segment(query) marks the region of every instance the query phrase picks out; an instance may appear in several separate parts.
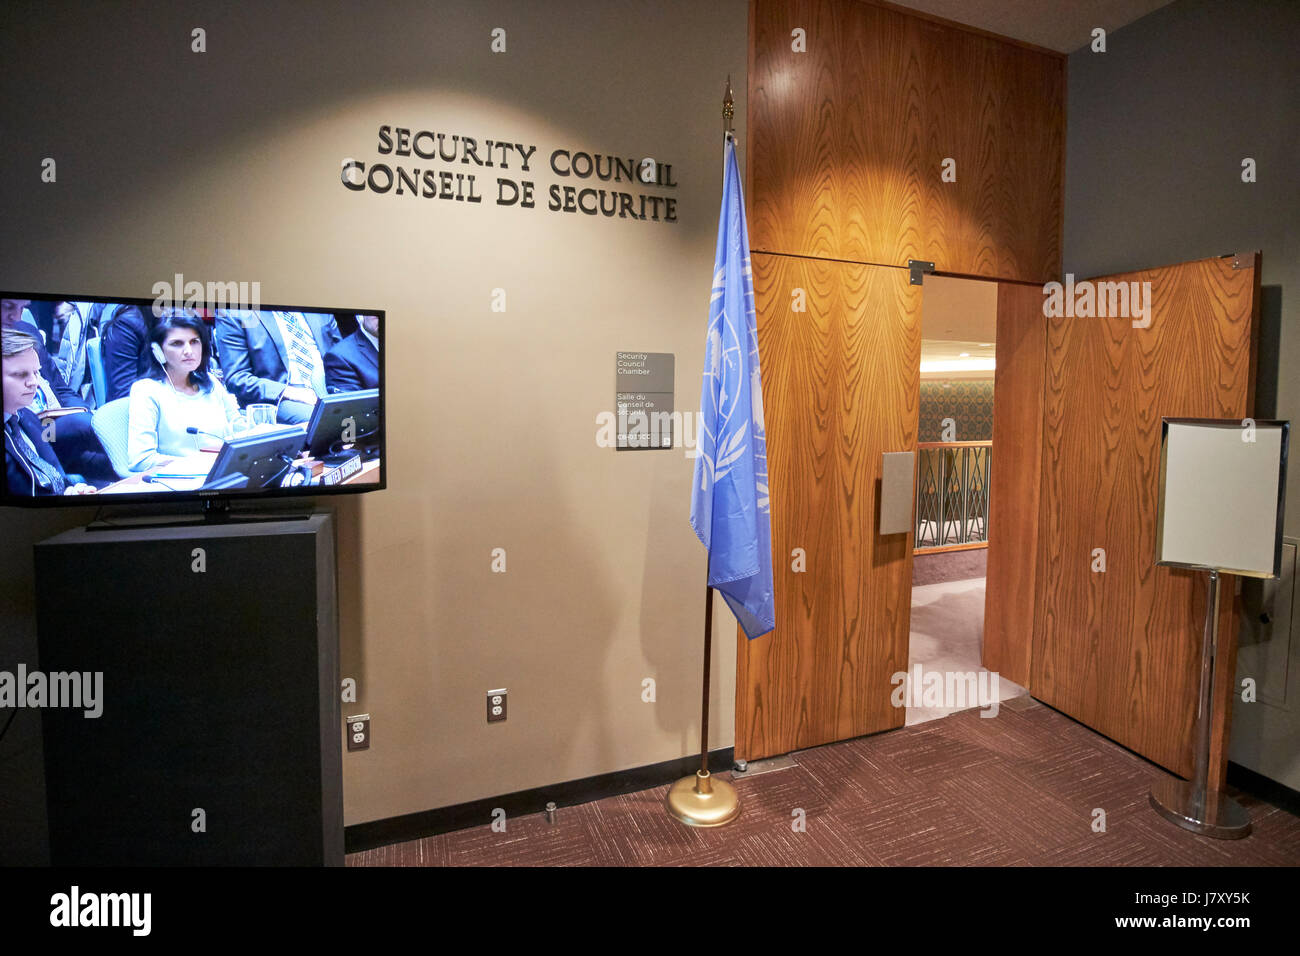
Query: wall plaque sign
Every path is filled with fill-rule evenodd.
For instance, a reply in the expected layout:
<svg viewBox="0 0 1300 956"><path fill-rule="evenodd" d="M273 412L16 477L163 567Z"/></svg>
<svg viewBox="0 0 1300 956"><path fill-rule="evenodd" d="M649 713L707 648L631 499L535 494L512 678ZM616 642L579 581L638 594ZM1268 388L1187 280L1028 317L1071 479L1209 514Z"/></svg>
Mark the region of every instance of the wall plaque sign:
<svg viewBox="0 0 1300 956"><path fill-rule="evenodd" d="M664 449L673 447L672 418L674 399L674 380L675 356L671 353L658 353L621 351L616 353L616 373L617 449Z"/></svg>

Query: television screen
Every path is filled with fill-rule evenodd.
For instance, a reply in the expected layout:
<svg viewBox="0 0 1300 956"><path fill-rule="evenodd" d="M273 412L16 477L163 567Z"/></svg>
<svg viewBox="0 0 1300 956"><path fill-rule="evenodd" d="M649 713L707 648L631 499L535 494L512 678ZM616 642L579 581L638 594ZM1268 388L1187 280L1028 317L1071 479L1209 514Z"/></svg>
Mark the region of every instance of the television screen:
<svg viewBox="0 0 1300 956"><path fill-rule="evenodd" d="M3 387L5 487L0 502L12 505L96 504L220 496L245 497L365 492L384 488L384 312L379 310L290 307L229 308L211 304L162 305L158 300L0 293L3 348L0 357Z"/></svg>

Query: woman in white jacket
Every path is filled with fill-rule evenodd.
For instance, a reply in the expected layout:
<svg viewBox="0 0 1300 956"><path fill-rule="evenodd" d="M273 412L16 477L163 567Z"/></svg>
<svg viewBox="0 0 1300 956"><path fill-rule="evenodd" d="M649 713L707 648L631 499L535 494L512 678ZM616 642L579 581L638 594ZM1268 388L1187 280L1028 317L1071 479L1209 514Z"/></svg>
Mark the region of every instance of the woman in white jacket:
<svg viewBox="0 0 1300 956"><path fill-rule="evenodd" d="M236 401L210 369L211 335L202 319L184 310L170 310L157 320L150 336L150 349L156 364L148 377L137 380L129 390L128 455L132 472L146 471L170 459L205 450L217 450L224 439L230 436L241 414Z"/></svg>

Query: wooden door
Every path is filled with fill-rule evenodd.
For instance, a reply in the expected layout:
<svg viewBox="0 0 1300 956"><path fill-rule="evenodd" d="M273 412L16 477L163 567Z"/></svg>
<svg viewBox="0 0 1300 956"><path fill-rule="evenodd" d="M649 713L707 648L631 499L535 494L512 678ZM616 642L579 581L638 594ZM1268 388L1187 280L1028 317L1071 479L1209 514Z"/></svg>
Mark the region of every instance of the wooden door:
<svg viewBox="0 0 1300 956"><path fill-rule="evenodd" d="M768 444L776 630L751 642L738 634L736 757L750 760L904 725L905 709L893 707L891 675L907 669L911 590L912 534L877 535L882 452L915 450L919 400L920 286L912 286L904 269L755 253L752 257ZM793 312L793 290L803 290L808 311Z"/></svg>
<svg viewBox="0 0 1300 956"><path fill-rule="evenodd" d="M1043 287L999 282L997 301L996 352L986 582L986 595L982 666L1033 691L1030 668L1035 605L1042 440L1043 379L1046 357L1047 321L1043 312Z"/></svg>
<svg viewBox="0 0 1300 956"><path fill-rule="evenodd" d="M883 451L915 450L919 398L920 286L908 285L908 259L932 260L940 272L1040 284L1059 273L1065 121L1065 56L883 5L852 0L752 0L748 90L747 193L769 443L777 629L752 643L740 638L737 666L736 754L749 759L900 726L905 710L891 706L891 675L907 668L912 535L877 536L877 497ZM791 311L794 288L806 290L808 313ZM806 551L806 572L791 571L795 547ZM807 37L805 49L791 46L795 28Z"/></svg>
<svg viewBox="0 0 1300 956"><path fill-rule="evenodd" d="M1031 679L1034 696L1171 771L1190 777L1205 596L1205 574L1154 566L1161 418L1167 416L1244 419L1252 414L1259 254L1196 261L1096 280L1149 283L1152 306L1149 327L1134 327L1132 317L1060 316L1048 318L1045 381L1039 563ZM1233 667L1219 667L1211 781L1222 782ZM1230 585L1221 595L1220 661L1235 661L1236 626Z"/></svg>

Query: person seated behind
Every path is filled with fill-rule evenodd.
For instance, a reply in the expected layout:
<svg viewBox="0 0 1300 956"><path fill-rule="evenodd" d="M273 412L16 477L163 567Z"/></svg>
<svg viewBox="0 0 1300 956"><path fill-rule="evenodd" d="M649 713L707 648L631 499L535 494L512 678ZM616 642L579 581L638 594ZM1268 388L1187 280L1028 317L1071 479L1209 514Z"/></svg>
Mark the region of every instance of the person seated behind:
<svg viewBox="0 0 1300 956"><path fill-rule="evenodd" d="M85 407L82 397L70 388L49 353L34 320L27 308L31 300L0 299L0 327L24 331L33 337L44 390L39 384L34 411L41 412L47 407L61 408Z"/></svg>
<svg viewBox="0 0 1300 956"><path fill-rule="evenodd" d="M0 332L0 379L2 383L6 480L9 494L27 496L91 494L97 489L67 474L45 435L40 420L28 407L34 400L40 383L40 360L37 350L37 336L16 328L6 327Z"/></svg>
<svg viewBox="0 0 1300 956"><path fill-rule="evenodd" d="M128 419L128 458L131 471L145 471L175 457L187 456L201 450L217 450L241 415L235 399L209 370L211 350L207 328L201 319L183 310L168 310L154 324L150 336L150 352L153 362L148 375L131 385Z"/></svg>
<svg viewBox="0 0 1300 956"><path fill-rule="evenodd" d="M105 403L128 396L134 382L149 375L153 360L149 346L151 328L154 320L151 309L147 314L136 305L113 305L106 306L97 317L101 331L101 353L106 383Z"/></svg>
<svg viewBox="0 0 1300 956"><path fill-rule="evenodd" d="M31 335L39 366L39 379L36 392L29 409L40 419L60 409L56 427L60 461L70 470L84 476L100 488L119 479L93 428L92 418L82 397L70 389L46 348L39 331L26 308L30 300L0 299L0 328L23 331Z"/></svg>
<svg viewBox="0 0 1300 956"><path fill-rule="evenodd" d="M307 422L318 399L327 395L324 357L342 339L335 318L329 313L224 310L218 313L216 324L217 346L227 385L242 405L265 403L278 405L277 419L283 423Z"/></svg>
<svg viewBox="0 0 1300 956"><path fill-rule="evenodd" d="M69 389L80 397L89 379L87 373L86 350L91 330L89 316L94 303L86 302L63 301L55 304L53 314L53 336L47 347L57 349L54 362Z"/></svg>
<svg viewBox="0 0 1300 956"><path fill-rule="evenodd" d="M379 383L379 317L375 315L357 315L358 329L343 340L325 355L325 376L328 390L330 394L377 388Z"/></svg>

